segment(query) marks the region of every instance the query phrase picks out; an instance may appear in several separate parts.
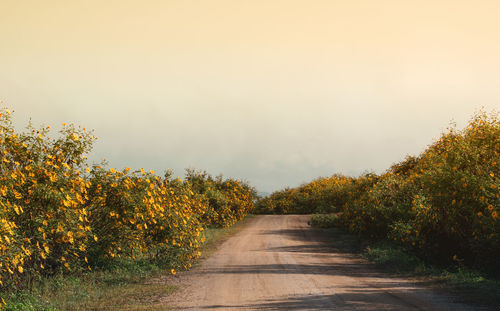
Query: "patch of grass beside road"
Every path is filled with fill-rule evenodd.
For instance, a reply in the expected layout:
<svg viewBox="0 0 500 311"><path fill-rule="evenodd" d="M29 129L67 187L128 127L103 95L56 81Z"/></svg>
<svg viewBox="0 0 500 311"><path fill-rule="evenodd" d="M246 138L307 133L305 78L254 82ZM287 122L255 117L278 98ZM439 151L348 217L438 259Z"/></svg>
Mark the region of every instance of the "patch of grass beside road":
<svg viewBox="0 0 500 311"><path fill-rule="evenodd" d="M136 261L125 260L117 262L113 267L91 272L71 275L58 275L48 278L44 278L35 282L31 290L11 292L6 299L7 305L5 310L21 311L84 310L154 310L157 303L157 298L167 295L175 290L175 287L164 283L148 283L148 279L166 272L156 264L145 261Z"/></svg>

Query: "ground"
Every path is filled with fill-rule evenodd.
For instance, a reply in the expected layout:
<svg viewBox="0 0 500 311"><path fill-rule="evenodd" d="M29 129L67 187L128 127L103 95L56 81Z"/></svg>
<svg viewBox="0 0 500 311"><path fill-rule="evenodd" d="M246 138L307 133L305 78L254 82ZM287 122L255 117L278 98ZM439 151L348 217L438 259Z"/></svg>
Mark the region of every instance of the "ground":
<svg viewBox="0 0 500 311"><path fill-rule="evenodd" d="M209 257L196 268L177 277L180 290L164 299L166 304L177 310L373 310L476 310L477 308L454 302L454 298L419 285L412 280L391 276L378 271L365 261L354 255L336 250L315 230L309 227L307 223L309 216L301 215L263 215L250 219L242 230L228 239Z"/></svg>

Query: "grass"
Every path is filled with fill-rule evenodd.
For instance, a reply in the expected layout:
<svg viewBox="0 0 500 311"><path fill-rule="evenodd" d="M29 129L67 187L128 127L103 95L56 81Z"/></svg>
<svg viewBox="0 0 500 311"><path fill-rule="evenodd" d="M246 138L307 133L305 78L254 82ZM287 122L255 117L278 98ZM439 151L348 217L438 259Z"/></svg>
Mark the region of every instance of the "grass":
<svg viewBox="0 0 500 311"><path fill-rule="evenodd" d="M73 275L59 275L39 280L30 291L12 292L6 296L7 305L5 310L34 311L72 310L167 310L161 307L159 298L173 292L176 288L166 283L149 283L148 279L166 272L156 265L145 261L135 261L121 260L112 267L105 270Z"/></svg>
<svg viewBox="0 0 500 311"><path fill-rule="evenodd" d="M463 302L486 307L498 307L500 304L500 280L496 279L488 278L478 271L459 266L439 267L431 265L414 255L408 253L393 244L386 242L375 242L374 244L361 250L362 256L386 271L413 277L417 277L420 282L438 289L450 292L457 297Z"/></svg>
<svg viewBox="0 0 500 311"><path fill-rule="evenodd" d="M36 282L31 290L15 291L2 294L7 304L3 310L12 311L96 311L107 310L116 311L120 310L141 311L150 310L154 311L169 310L161 298L173 293L178 287L171 284L170 270L161 267L157 264L143 260L134 261L130 260L121 260L106 268L101 270L71 275L58 275L48 278L43 278ZM229 228L206 228L205 233L206 240L201 249L202 255L201 259L208 257L225 240L242 229L245 222L254 216L249 215L242 221Z"/></svg>
<svg viewBox="0 0 500 311"><path fill-rule="evenodd" d="M439 267L431 264L413 254L407 252L398 245L387 240L375 241L368 240L335 227L328 227L327 224L336 225L336 218L330 216L326 217L319 215L312 217L311 224L315 227L320 228L333 246L341 251L356 253L386 272L415 279L419 284L430 286L438 290L451 293L462 302L485 307L497 308L500 303L500 280L486 277L482 273L460 266Z"/></svg>

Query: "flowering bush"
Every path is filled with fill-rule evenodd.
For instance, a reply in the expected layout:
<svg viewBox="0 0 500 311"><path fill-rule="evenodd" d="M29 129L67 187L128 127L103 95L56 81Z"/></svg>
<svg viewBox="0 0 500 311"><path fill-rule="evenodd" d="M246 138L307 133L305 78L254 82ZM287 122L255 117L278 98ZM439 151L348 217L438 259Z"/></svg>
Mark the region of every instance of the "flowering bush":
<svg viewBox="0 0 500 311"><path fill-rule="evenodd" d="M47 137L49 127L38 130L29 128L29 132L19 134L14 131L11 122L9 110L5 109L0 112L0 163L0 203L2 207L0 211L1 234L0 239L0 282L7 280L17 282L20 276L41 271L53 271L61 266L70 269L73 262L85 261L86 244L91 231L88 218L88 211L82 206L88 198L87 191L89 184L84 176L85 164L84 154L89 151L93 137L84 129L79 129L65 125L58 139Z"/></svg>
<svg viewBox="0 0 500 311"><path fill-rule="evenodd" d="M256 191L247 184L237 180L231 179L223 180L222 175L215 178L205 172L201 172L194 170L188 169L186 179L192 187L194 191L202 197L208 204L208 210L204 213L203 218L204 223L208 225L213 225L221 227L228 227L240 220L249 212L253 209L253 199Z"/></svg>
<svg viewBox="0 0 500 311"><path fill-rule="evenodd" d="M236 180L202 181L218 192L218 201L213 201L211 196L189 181L156 176L153 172L107 169L97 165L89 167L85 156L91 149L94 137L87 129L64 124L57 138L51 138L49 126L39 130L29 127L27 132L17 133L12 126L9 110L0 110L0 286L23 287L35 276L92 268L104 261L111 261L119 257L156 259L171 267L189 267L192 260L200 255L198 248L204 240L203 230L207 222L227 227L245 216L253 208L253 192L250 187Z"/></svg>
<svg viewBox="0 0 500 311"><path fill-rule="evenodd" d="M339 212L339 224L352 231L374 238L389 238L402 244L408 249L441 263L456 261L497 273L496 259L500 257L500 176L500 121L497 115L481 113L473 118L464 130L450 129L417 157L410 157L394 165L381 176L369 174L356 178L348 178L337 175L317 180L297 188L277 192L259 201L256 206L259 211L284 213L293 212Z"/></svg>
<svg viewBox="0 0 500 311"><path fill-rule="evenodd" d="M254 212L264 214L299 214L340 212L345 204L355 199L360 195L377 179L376 175L369 173L357 178L348 177L338 174L325 178L319 178L307 184L304 184L297 188L283 190L274 192L269 196L259 199L256 205Z"/></svg>

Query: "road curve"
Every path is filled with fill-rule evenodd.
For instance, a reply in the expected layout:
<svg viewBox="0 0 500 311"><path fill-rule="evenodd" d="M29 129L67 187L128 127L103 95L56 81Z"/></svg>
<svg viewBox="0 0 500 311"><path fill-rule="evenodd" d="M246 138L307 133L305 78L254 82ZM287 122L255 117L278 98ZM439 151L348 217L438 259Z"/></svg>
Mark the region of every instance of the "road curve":
<svg viewBox="0 0 500 311"><path fill-rule="evenodd" d="M244 229L224 242L213 255L203 261L201 265L180 277L180 290L167 299L167 304L178 310L475 310L471 307L452 302L450 298L416 285L408 280L389 276L375 270L368 264L352 255L336 251L321 239L316 230L310 228L307 223L309 216L295 215L267 215L256 217L248 221Z"/></svg>

